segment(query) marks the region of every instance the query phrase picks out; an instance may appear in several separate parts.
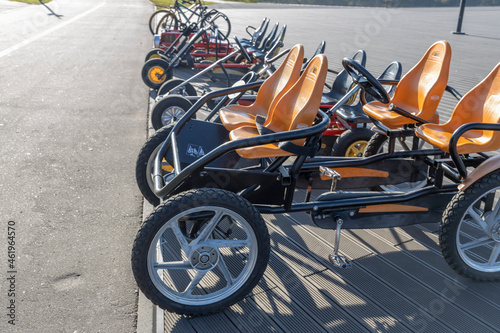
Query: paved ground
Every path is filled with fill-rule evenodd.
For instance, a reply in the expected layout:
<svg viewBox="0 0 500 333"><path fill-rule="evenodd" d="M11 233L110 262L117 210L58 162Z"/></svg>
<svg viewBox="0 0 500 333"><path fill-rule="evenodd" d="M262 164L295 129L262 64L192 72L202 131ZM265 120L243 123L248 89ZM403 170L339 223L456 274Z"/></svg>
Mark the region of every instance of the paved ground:
<svg viewBox="0 0 500 333"><path fill-rule="evenodd" d="M134 167L137 152L145 140L146 126L147 90L140 78L140 67L151 42L146 23L153 8L147 0L55 0L45 6L32 6L0 0L0 179L1 261L0 332L134 332L136 323L136 285L130 269L130 249L142 215L142 199L135 186ZM8 221L14 221L16 235L15 298L6 296L7 255L6 238ZM15 327L7 323L7 307L10 299L15 299L16 315Z"/></svg>

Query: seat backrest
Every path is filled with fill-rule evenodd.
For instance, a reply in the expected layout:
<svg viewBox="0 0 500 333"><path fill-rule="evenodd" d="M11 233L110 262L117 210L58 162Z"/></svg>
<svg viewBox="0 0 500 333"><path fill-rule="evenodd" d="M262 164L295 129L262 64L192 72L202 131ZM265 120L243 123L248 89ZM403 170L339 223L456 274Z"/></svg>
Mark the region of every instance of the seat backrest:
<svg viewBox="0 0 500 333"><path fill-rule="evenodd" d="M430 120L434 115L444 92L447 84L451 59L451 47L447 41L438 41L431 46L417 64L407 73L402 78L396 88L391 101L394 105L415 115L426 120Z"/></svg>
<svg viewBox="0 0 500 333"><path fill-rule="evenodd" d="M402 67L400 62L394 61L388 65L382 73L377 79L382 80L398 81L401 79L402 71ZM390 97L395 89L395 85L383 85ZM366 104L375 100L375 99L371 94L365 94L365 98Z"/></svg>
<svg viewBox="0 0 500 333"><path fill-rule="evenodd" d="M488 123L500 123L500 62L482 81L471 90L463 96L456 106L450 118L446 124L442 124L446 127L451 126L450 130L454 130L464 124L473 122ZM494 131L485 131L482 134L483 138L487 138L496 142L490 143L497 147L493 150L500 149L500 132Z"/></svg>
<svg viewBox="0 0 500 333"><path fill-rule="evenodd" d="M253 46L258 47L264 37L265 33L266 33L269 22L269 19L267 18L266 17L260 27L256 30L255 30L251 40Z"/></svg>
<svg viewBox="0 0 500 333"><path fill-rule="evenodd" d="M265 50L266 52L265 48L268 43L270 43L275 39L279 24L279 22L277 22L270 32L264 39L261 46L264 52Z"/></svg>
<svg viewBox="0 0 500 333"><path fill-rule="evenodd" d="M282 46L285 36L287 27L286 23L282 28L280 32L276 37L274 40L272 40L269 46L265 45L264 48L265 48L265 52L268 52L272 50L272 54L266 54L266 59L271 59L277 55L281 49L281 46L277 45L276 44L280 43Z"/></svg>
<svg viewBox="0 0 500 333"><path fill-rule="evenodd" d="M343 96L347 94L351 87L353 83L351 76L343 69L336 77L332 85L331 92L339 96ZM364 67L366 66L366 52L363 50L359 50L353 55L352 59ZM357 95L353 95L345 104L351 105L355 100Z"/></svg>
<svg viewBox="0 0 500 333"><path fill-rule="evenodd" d="M322 40L314 53L308 60L303 63L302 67L301 72L303 72L310 62L315 56L320 54L324 54L325 49L326 45L326 41L324 39L323 42Z"/></svg>
<svg viewBox="0 0 500 333"><path fill-rule="evenodd" d="M264 126L275 132L280 132L305 128L311 126L318 112L328 68L327 58L323 53L314 57L293 87L289 89L277 103L271 117L269 123ZM299 140L295 140L294 143L299 144L303 143L304 139Z"/></svg>
<svg viewBox="0 0 500 333"><path fill-rule="evenodd" d="M270 77L265 80L259 89L254 103L263 109L268 110L272 110L274 103L277 102L280 97L293 86L300 76L300 69L303 61L304 49L302 45L296 44L289 52L280 66Z"/></svg>

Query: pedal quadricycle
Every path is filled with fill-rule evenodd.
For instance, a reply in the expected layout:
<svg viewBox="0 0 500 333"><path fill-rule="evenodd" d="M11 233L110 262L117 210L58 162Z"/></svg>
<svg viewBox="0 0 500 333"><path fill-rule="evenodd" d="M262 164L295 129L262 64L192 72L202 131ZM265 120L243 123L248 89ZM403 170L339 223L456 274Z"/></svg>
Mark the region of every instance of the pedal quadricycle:
<svg viewBox="0 0 500 333"><path fill-rule="evenodd" d="M154 196L147 199L158 206L141 227L134 244L132 258L133 271L139 287L152 302L167 310L190 315L213 312L234 304L252 290L262 276L268 261L270 249L269 235L261 213L307 212L319 227L336 230L335 250L329 259L338 267L348 267L352 262L338 253L341 229L358 228L382 228L441 221L440 244L444 258L457 273L474 280L491 281L500 279L500 157L490 157L487 153L500 148L500 97L500 64L481 82L461 99L447 122L439 125L434 116L437 105L446 88L451 51L447 42L438 42L432 46L419 63L398 81L393 97L389 97L382 84L358 63L346 57L342 64L356 84L327 112L319 111L328 62L324 55L315 56L300 76L302 47L298 45L291 50L278 70L266 80L217 91L201 97L177 123L163 128L147 143L138 160L138 177ZM376 99L363 107L387 142L390 150L362 158L326 157L316 155L322 134L329 126L331 115L361 88ZM228 105L219 112L221 122L191 118L210 99L259 87L267 83L266 89L259 89L255 106ZM422 184L402 191L370 191L366 189L383 185ZM294 203L294 194L297 187L308 188L305 202ZM311 189L326 182L329 189L312 200ZM395 148L395 141L408 141L411 149L401 151ZM422 141L431 148L423 150ZM154 137L162 133L162 140Z"/></svg>

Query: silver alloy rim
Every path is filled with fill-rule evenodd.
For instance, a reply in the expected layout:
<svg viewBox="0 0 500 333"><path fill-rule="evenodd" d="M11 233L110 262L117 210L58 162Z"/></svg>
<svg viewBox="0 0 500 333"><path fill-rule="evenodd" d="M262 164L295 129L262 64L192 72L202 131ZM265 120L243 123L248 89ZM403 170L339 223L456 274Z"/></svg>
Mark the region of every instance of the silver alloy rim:
<svg viewBox="0 0 500 333"><path fill-rule="evenodd" d="M163 126L165 126L178 121L185 113L185 110L177 106L173 106L168 108L162 113L161 119Z"/></svg>
<svg viewBox="0 0 500 333"><path fill-rule="evenodd" d="M481 272L492 273L500 271L500 191L500 187L498 187L480 197L471 204L462 218L457 229L456 240L458 253L464 262L470 267ZM485 211L486 201L482 199L491 194L494 195L494 202L491 210Z"/></svg>
<svg viewBox="0 0 500 333"><path fill-rule="evenodd" d="M147 175L146 176L147 182L149 187L154 194L154 183L153 179L154 169L154 164L157 154L160 149L162 145L162 143L160 143L155 149L151 155L150 156L147 163L146 170Z"/></svg>
<svg viewBox="0 0 500 333"><path fill-rule="evenodd" d="M258 249L256 237L251 226L243 217L231 210L222 207L202 206L189 209L175 216L165 223L156 234L149 247L147 262L149 274L153 283L160 293L174 302L186 305L194 305L198 306L216 303L227 298L239 290L249 278L256 265ZM180 223L190 215L199 214L207 214L209 211L211 216L199 231L194 239L186 237L181 230ZM221 224L226 224L231 226L234 236L230 239L221 238ZM245 236L239 239L237 235Z"/></svg>

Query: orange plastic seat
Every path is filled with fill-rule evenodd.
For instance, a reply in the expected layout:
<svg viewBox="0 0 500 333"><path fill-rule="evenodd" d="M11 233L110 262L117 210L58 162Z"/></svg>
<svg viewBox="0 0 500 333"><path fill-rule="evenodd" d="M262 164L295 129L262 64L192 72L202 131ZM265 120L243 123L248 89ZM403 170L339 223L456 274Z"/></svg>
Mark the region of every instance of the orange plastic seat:
<svg viewBox="0 0 500 333"><path fill-rule="evenodd" d="M295 84L299 77L302 63L304 58L304 50L302 45L298 44L293 47L289 52L287 56L279 68L266 80L262 84L257 94L255 102L252 105L246 106L236 104L227 106L223 108L219 111L219 115L222 122L226 129L230 131L242 126L255 126L255 117L259 115L264 117L268 117L268 110L272 110L276 102Z"/></svg>
<svg viewBox="0 0 500 333"><path fill-rule="evenodd" d="M399 108L427 121L436 122L435 113L447 85L451 56L451 48L448 42L444 41L438 41L430 47L421 59L400 81L396 87L393 96L388 104L384 104L378 101L374 101L366 104L363 109L366 114L391 129L397 128L404 125L415 124L415 120L403 116L394 111L390 111L388 107L390 103Z"/></svg>
<svg viewBox="0 0 500 333"><path fill-rule="evenodd" d="M443 124L425 124L418 127L415 132L418 137L422 139L445 152L449 152L449 145L450 139L455 130L464 124L473 122L486 123L500 123L500 62L486 78L466 94L463 97L456 106L449 120ZM500 149L500 133L494 131L472 130L463 134L459 139L457 145L457 152L460 154L466 154L493 151Z"/></svg>
<svg viewBox="0 0 500 333"><path fill-rule="evenodd" d="M327 59L325 55L321 54L314 57L309 64L294 86L287 91L277 102L271 115L263 126L267 131L274 132L282 132L305 128L311 126L318 112L328 68ZM238 149L236 151L241 157L248 158L262 158L294 155L292 153L281 149L279 144L268 144ZM230 139L235 140L259 136L259 132L257 128L252 126L246 126L235 129L230 132ZM306 139L299 139L290 142L296 145L302 146Z"/></svg>

